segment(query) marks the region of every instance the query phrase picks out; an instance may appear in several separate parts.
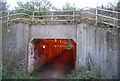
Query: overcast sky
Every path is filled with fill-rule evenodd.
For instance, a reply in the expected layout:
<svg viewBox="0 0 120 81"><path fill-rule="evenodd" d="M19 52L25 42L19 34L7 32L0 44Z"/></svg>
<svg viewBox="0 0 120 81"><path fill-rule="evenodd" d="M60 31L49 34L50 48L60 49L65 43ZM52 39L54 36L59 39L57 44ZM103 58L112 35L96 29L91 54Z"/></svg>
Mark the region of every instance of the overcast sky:
<svg viewBox="0 0 120 81"><path fill-rule="evenodd" d="M118 2L118 0L47 0L50 1L53 5L54 6L58 8L62 8L62 6L66 3L75 3L76 7L80 8L87 7L96 7L98 1L98 5L103 5L101 4L105 5L109 3L110 2L115 3L113 2ZM19 1L21 1L26 2L30 0L6 0L10 6L10 9L13 9L15 5L16 6L17 6L16 2Z"/></svg>

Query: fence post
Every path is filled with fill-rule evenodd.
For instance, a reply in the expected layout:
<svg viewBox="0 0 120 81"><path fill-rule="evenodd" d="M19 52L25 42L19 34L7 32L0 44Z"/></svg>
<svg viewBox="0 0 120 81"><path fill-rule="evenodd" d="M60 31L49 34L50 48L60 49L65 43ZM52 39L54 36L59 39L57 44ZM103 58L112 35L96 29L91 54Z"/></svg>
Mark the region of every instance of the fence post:
<svg viewBox="0 0 120 81"><path fill-rule="evenodd" d="M75 17L74 19L75 15L75 11L73 9L73 25L75 21Z"/></svg>
<svg viewBox="0 0 120 81"><path fill-rule="evenodd" d="M34 21L34 10L33 12L32 21Z"/></svg>
<svg viewBox="0 0 120 81"><path fill-rule="evenodd" d="M51 22L53 25L53 11L51 11Z"/></svg>
<svg viewBox="0 0 120 81"><path fill-rule="evenodd" d="M7 14L8 18L7 16L7 25L8 27L9 17L9 11Z"/></svg>
<svg viewBox="0 0 120 81"><path fill-rule="evenodd" d="M53 10L52 13L51 20L53 20Z"/></svg>
<svg viewBox="0 0 120 81"><path fill-rule="evenodd" d="M98 21L97 23L98 19L98 15L97 17L98 11L96 7L96 27L97 25Z"/></svg>

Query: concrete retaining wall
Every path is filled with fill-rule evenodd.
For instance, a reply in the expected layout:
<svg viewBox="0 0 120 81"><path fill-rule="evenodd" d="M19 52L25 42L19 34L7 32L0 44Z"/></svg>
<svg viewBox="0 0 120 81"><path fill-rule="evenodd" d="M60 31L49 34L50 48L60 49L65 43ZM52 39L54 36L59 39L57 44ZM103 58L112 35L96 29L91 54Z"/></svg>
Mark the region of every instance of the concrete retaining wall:
<svg viewBox="0 0 120 81"><path fill-rule="evenodd" d="M7 27L2 27L3 33L2 31L3 35L3 40L2 38L3 43L2 47L3 51L2 55L3 65L4 65L9 68L9 70L13 71L13 73L17 74L22 72L24 73L22 74L27 73L27 57L28 41L28 26L23 24L14 24L16 25L12 25Z"/></svg>
<svg viewBox="0 0 120 81"><path fill-rule="evenodd" d="M114 35L106 31L101 28L100 30L100 28L96 28L92 26L84 24L82 24L77 26L77 30L78 34L77 33L77 38L78 44L77 42L78 48L78 52L77 56L78 60L77 59L78 65L79 66L85 66L89 68L90 69L94 69L95 71L95 69L99 70L101 75L104 75L100 78L118 78L118 54L120 54L120 52L118 50L118 35Z"/></svg>
<svg viewBox="0 0 120 81"><path fill-rule="evenodd" d="M77 44L77 55L76 68L82 67L83 66L88 68L89 69L95 69L100 70L100 73L105 76L101 77L104 78L118 78L118 40L118 36L115 36L102 29L96 28L92 26L85 24L81 24L76 26L74 25L44 25L30 26L22 24L17 24L6 27L3 27L3 64L11 69L15 70L14 71L14 73L16 69L18 74L21 71L25 72L26 70L27 72L28 64L28 55L28 47L29 41L33 39L33 38L37 38L62 39L74 39L74 40Z"/></svg>
<svg viewBox="0 0 120 81"><path fill-rule="evenodd" d="M76 30L77 32L77 27L74 25L49 25L51 26L47 25L43 25L39 26L40 25L36 26L31 26L31 31L30 35L31 33L30 37L31 39L35 37L38 38L49 38L64 39L74 39L76 41L77 36L76 38L77 35Z"/></svg>

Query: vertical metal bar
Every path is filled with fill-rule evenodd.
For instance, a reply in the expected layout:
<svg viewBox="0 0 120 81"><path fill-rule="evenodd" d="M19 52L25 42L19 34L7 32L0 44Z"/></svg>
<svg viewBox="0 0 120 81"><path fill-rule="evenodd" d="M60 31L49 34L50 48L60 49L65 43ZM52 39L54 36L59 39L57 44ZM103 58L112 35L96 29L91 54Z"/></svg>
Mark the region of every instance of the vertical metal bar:
<svg viewBox="0 0 120 81"><path fill-rule="evenodd" d="M51 16L52 14L51 19L52 21L53 19L53 12L52 12Z"/></svg>
<svg viewBox="0 0 120 81"><path fill-rule="evenodd" d="M53 25L53 11L51 11L51 22Z"/></svg>
<svg viewBox="0 0 120 81"><path fill-rule="evenodd" d="M9 17L9 12L6 14L8 15L7 20L7 25L8 27Z"/></svg>
<svg viewBox="0 0 120 81"><path fill-rule="evenodd" d="M96 0L96 27L97 25L98 21L97 23L98 18L97 13L98 15L98 8L97 10L98 6L98 0Z"/></svg>
<svg viewBox="0 0 120 81"><path fill-rule="evenodd" d="M97 27L97 22L98 18L97 13L98 15L98 10L96 8L96 25Z"/></svg>
<svg viewBox="0 0 120 81"><path fill-rule="evenodd" d="M73 9L73 25L75 21L75 17L74 19L75 15L75 11Z"/></svg>
<svg viewBox="0 0 120 81"><path fill-rule="evenodd" d="M34 13L36 12L33 11L32 21L34 21Z"/></svg>
<svg viewBox="0 0 120 81"><path fill-rule="evenodd" d="M13 11L13 14L17 13L15 12L17 11ZM17 15L15 15L15 18L17 18ZM15 22L14 23L15 25Z"/></svg>

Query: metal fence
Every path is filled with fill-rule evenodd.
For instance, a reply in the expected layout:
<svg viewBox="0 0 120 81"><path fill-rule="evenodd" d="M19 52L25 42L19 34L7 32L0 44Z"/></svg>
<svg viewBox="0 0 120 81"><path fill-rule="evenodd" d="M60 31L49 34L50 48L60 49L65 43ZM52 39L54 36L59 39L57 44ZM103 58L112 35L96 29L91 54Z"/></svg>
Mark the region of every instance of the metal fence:
<svg viewBox="0 0 120 81"><path fill-rule="evenodd" d="M69 10L53 11L33 11L26 9L21 9L10 11L1 11L0 16L0 23L7 23L19 20L23 20L31 22L42 23L44 22L44 24L49 23L53 23L57 22L57 24L60 24L61 22L66 23L72 22L72 24L81 23L89 20L93 22L94 21L95 21L94 24L102 23L103 24L110 25L114 26L119 27L117 22L120 21L120 18L119 20L118 16L120 13L120 12L114 11L104 9L96 8L92 8L86 7L79 10Z"/></svg>
<svg viewBox="0 0 120 81"><path fill-rule="evenodd" d="M97 25L99 23L106 24L104 25L109 25L117 27L119 27L118 22L119 20L120 22L120 19L118 18L120 14L120 12L108 10L99 8L94 8L86 7L81 9L81 13L82 17L83 17L96 22L95 24Z"/></svg>

